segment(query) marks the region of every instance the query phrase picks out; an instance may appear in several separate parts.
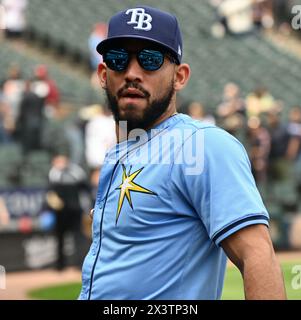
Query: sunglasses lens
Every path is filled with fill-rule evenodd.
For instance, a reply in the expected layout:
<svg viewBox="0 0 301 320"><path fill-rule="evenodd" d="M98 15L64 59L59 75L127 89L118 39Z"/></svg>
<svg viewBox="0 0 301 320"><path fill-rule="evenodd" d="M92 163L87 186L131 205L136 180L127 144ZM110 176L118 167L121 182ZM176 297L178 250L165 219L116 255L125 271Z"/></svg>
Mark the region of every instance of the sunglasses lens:
<svg viewBox="0 0 301 320"><path fill-rule="evenodd" d="M159 69L162 65L164 61L164 54L161 52L156 50L144 49L138 53L138 60L140 64L145 70L150 71L154 71Z"/></svg>
<svg viewBox="0 0 301 320"><path fill-rule="evenodd" d="M129 58L128 54L125 50L121 49L117 50L112 49L108 51L107 51L104 56L104 61L110 69L114 70L115 71L122 71L126 69L128 62Z"/></svg>
<svg viewBox="0 0 301 320"><path fill-rule="evenodd" d="M164 61L164 54L158 50L144 49L137 54L137 58L139 63L142 68L148 71L154 71L159 69L162 65ZM129 53L124 49L109 49L104 55L104 61L111 70L118 71L123 71L127 68L129 60Z"/></svg>

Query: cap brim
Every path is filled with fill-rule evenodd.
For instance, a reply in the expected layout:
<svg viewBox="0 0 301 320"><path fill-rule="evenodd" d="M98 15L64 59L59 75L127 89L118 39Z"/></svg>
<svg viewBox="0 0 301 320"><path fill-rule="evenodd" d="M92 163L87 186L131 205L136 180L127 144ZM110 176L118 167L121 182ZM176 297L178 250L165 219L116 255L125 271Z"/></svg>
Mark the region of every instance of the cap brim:
<svg viewBox="0 0 301 320"><path fill-rule="evenodd" d="M123 35L121 36L111 37L107 39L104 40L97 45L96 49L98 53L103 54L106 49L107 49L119 40L122 39L129 39L146 40L152 43L157 44L165 48L171 52L175 57L177 59L178 63L182 63L181 62L178 55L174 50L174 49L170 47L159 41L154 40L154 39L137 35Z"/></svg>

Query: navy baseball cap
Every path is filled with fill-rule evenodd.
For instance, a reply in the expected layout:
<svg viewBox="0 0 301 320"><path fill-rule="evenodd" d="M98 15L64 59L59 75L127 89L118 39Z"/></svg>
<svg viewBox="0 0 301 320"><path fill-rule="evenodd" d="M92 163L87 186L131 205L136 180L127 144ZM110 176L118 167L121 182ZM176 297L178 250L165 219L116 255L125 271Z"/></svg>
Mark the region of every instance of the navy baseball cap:
<svg viewBox="0 0 301 320"><path fill-rule="evenodd" d="M102 54L119 40L128 38L135 39L141 39L146 40L164 47L173 54L179 63L181 63L182 55L182 38L181 33L177 19L174 15L171 14L152 7L144 6L138 6L138 7L127 9L116 14L110 19L108 30L108 37L97 45L96 50L101 54Z"/></svg>

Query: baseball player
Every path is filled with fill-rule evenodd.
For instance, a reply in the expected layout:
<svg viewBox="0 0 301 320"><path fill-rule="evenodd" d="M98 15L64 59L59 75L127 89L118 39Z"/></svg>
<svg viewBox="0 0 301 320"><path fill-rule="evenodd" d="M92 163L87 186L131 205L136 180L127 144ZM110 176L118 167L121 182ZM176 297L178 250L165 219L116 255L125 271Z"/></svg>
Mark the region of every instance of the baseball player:
<svg viewBox="0 0 301 320"><path fill-rule="evenodd" d="M242 273L246 299L285 299L285 291L280 267L276 260L268 229L269 216L254 182L250 169L250 164L245 150L238 140L220 128L194 120L187 116L176 112L176 93L185 87L191 74L189 65L181 62L183 53L181 32L176 17L168 13L151 7L142 6L122 11L114 15L109 22L108 38L97 45L97 50L104 58L98 69L100 83L107 95L109 105L115 118L119 139L117 145L108 152L102 169L93 218L93 241L84 262L82 272L82 288L79 299L131 300L152 299L217 299L221 298L227 255Z"/></svg>

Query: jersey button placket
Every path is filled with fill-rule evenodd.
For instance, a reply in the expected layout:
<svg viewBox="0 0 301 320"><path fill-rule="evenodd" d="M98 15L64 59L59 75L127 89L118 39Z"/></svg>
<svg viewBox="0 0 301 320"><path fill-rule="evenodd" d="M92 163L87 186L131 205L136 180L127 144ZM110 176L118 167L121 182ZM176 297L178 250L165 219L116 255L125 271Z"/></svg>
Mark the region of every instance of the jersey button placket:
<svg viewBox="0 0 301 320"><path fill-rule="evenodd" d="M91 249L92 256L94 256L97 254L97 250L99 243L99 234L98 229L99 231L98 225L95 224L101 223L96 219L98 221L93 221L92 227L93 231L93 241ZM103 208L103 206L104 200L101 200L97 207L97 208L94 209L94 218L95 218L96 213L99 217L101 215Z"/></svg>

